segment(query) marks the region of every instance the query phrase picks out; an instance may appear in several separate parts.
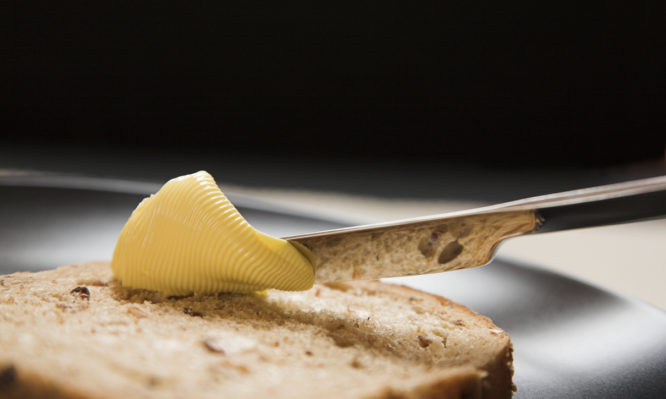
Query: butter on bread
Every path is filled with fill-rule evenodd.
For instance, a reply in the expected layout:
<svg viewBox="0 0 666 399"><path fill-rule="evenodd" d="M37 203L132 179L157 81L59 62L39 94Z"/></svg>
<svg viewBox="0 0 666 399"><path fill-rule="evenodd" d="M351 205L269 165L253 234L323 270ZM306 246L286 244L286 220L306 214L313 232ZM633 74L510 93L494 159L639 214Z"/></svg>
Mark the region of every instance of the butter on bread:
<svg viewBox="0 0 666 399"><path fill-rule="evenodd" d="M483 316L443 298L403 287L376 282L358 282L317 285L307 292L270 291L253 295L223 294L202 296L170 297L156 292L123 288L114 280L108 263L96 262L68 266L37 273L17 273L0 277L0 398L48 397L53 398L205 398L222 397L245 398L503 398L512 397L512 347L508 335Z"/></svg>

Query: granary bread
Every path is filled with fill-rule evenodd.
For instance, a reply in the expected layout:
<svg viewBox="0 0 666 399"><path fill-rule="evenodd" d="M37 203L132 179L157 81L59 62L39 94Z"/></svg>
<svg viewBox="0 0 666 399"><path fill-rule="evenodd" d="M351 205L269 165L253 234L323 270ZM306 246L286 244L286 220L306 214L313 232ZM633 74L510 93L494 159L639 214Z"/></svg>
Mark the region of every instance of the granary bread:
<svg viewBox="0 0 666 399"><path fill-rule="evenodd" d="M0 276L0 398L50 397L55 398L472 398L504 398L512 396L512 350L509 336L489 320L449 300L407 288L376 282L359 282L318 285L306 292L271 291L249 295L223 294L205 296L167 297L156 292L123 288L113 279L108 263L96 262L62 267L51 271Z"/></svg>

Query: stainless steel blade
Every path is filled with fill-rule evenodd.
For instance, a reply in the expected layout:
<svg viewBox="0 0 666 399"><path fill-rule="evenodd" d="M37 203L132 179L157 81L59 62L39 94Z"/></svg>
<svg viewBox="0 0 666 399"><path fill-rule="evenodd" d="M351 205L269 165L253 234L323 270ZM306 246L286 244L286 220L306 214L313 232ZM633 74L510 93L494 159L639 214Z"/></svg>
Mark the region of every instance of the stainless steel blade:
<svg viewBox="0 0 666 399"><path fill-rule="evenodd" d="M490 261L496 247L503 239L535 230L539 224L534 211L516 211L463 213L417 221L401 222L347 229L341 229L304 236L288 237L289 241L299 247L306 247L315 269L315 281L327 282L433 273L483 265Z"/></svg>
<svg viewBox="0 0 666 399"><path fill-rule="evenodd" d="M381 224L353 227L285 238L309 257L315 269L315 282L328 282L434 273L484 265L490 261L499 243L506 238L537 231L552 231L619 223L666 216L666 176L652 178L540 196L477 209Z"/></svg>

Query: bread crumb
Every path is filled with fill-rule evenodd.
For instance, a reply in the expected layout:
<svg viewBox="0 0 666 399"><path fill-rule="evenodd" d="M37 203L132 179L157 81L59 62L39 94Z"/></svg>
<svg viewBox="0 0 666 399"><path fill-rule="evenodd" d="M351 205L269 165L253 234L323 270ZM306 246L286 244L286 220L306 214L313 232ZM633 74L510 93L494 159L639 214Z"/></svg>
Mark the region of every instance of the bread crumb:
<svg viewBox="0 0 666 399"><path fill-rule="evenodd" d="M77 295L79 298L90 301L90 292L88 288L84 286L78 286L76 287L70 291L70 294Z"/></svg>
<svg viewBox="0 0 666 399"><path fill-rule="evenodd" d="M184 307L183 310L184 313L191 316L203 318L204 317L203 313L196 311L195 311L188 307Z"/></svg>
<svg viewBox="0 0 666 399"><path fill-rule="evenodd" d="M226 360L222 362L223 366L234 369L242 373L243 374L249 374L250 370L245 365L239 364L234 363L228 360Z"/></svg>
<svg viewBox="0 0 666 399"><path fill-rule="evenodd" d="M219 341L213 338L208 338L203 341L204 346L211 352L216 353L223 355L226 354L226 353L222 347L219 343Z"/></svg>
<svg viewBox="0 0 666 399"><path fill-rule="evenodd" d="M147 314L142 310L136 306L132 305L127 308L127 313L137 318L146 318Z"/></svg>
<svg viewBox="0 0 666 399"><path fill-rule="evenodd" d="M417 336L419 343L419 345L423 348L427 348L432 342L432 340L420 335Z"/></svg>
<svg viewBox="0 0 666 399"><path fill-rule="evenodd" d="M58 303L54 306L56 306L56 308L64 312L67 312L72 311L72 307L69 305L62 303Z"/></svg>

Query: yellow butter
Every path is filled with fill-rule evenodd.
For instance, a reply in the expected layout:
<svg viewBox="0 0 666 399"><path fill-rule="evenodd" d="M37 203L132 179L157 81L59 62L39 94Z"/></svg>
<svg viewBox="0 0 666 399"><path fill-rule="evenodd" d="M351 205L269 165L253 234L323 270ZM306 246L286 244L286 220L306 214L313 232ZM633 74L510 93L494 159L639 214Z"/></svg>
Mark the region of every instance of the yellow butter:
<svg viewBox="0 0 666 399"><path fill-rule="evenodd" d="M313 267L306 257L287 241L269 236L254 229L241 215L222 192L209 173L202 171L170 180L155 194L143 200L134 211L121 232L115 248L111 265L114 275L124 286L155 290L174 295L183 295L191 293L239 292L249 292L272 288L284 290L305 290L312 287L314 280Z"/></svg>

